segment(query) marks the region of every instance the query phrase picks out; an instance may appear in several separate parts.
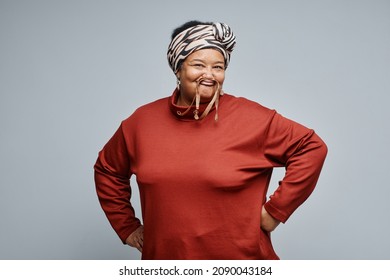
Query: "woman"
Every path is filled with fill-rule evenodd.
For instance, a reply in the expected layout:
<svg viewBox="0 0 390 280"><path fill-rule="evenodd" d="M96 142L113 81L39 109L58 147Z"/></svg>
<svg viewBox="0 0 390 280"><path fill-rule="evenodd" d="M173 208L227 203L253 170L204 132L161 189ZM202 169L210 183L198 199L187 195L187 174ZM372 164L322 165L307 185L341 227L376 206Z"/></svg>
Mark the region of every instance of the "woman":
<svg viewBox="0 0 390 280"><path fill-rule="evenodd" d="M191 21L174 30L168 50L169 64L177 78L177 86L171 97L163 98L139 108L127 119L122 122L119 128L99 154L95 167L95 182L100 203L111 224L123 242L142 251L142 259L278 259L270 241L270 234L280 222L285 223L290 216L308 197L316 185L327 151L326 145L312 130L283 117L274 111L246 99L227 94L222 91L225 74L235 42L235 36L227 25L220 23L206 23ZM132 174L136 175L140 193L143 223L136 217L130 202L131 192L129 181ZM278 188L267 201L266 196L273 167L286 167L286 173Z"/></svg>

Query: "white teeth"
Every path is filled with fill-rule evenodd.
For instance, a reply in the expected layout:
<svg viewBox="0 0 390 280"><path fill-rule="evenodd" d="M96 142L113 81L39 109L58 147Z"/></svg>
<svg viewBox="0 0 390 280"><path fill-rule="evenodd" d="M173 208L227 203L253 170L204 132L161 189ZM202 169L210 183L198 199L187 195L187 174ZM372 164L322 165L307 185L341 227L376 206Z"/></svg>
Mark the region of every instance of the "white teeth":
<svg viewBox="0 0 390 280"><path fill-rule="evenodd" d="M201 85L208 86L213 86L214 84L214 82L210 82L204 81L200 83Z"/></svg>

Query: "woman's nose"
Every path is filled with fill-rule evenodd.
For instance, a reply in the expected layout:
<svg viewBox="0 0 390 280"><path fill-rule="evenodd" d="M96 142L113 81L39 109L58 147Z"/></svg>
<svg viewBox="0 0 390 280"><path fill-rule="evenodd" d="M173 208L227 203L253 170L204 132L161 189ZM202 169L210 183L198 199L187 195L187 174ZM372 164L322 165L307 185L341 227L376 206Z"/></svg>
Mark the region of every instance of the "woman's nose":
<svg viewBox="0 0 390 280"><path fill-rule="evenodd" d="M205 78L214 78L213 72L211 67L205 67L205 71L203 75Z"/></svg>

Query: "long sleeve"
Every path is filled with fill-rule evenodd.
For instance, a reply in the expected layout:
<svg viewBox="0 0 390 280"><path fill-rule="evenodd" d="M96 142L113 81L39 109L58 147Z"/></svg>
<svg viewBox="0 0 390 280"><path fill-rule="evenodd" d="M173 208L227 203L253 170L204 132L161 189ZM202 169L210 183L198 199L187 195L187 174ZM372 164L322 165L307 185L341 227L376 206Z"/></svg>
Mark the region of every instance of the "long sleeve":
<svg viewBox="0 0 390 280"><path fill-rule="evenodd" d="M320 174L327 152L327 146L313 130L309 129L274 112L274 114L270 123L264 147L264 153L267 159L275 166L284 166L286 170L285 176L274 193L270 197L269 201L265 205L266 210L275 218L284 223L299 206L307 199L314 189Z"/></svg>
<svg viewBox="0 0 390 280"><path fill-rule="evenodd" d="M110 223L124 244L127 237L136 229L141 225L139 219L135 217L135 213L130 201L131 196L130 179L131 175L130 170L130 157L126 145L121 125L117 131L100 152L94 167L95 173L95 181L97 194L101 205Z"/></svg>
<svg viewBox="0 0 390 280"><path fill-rule="evenodd" d="M178 114L182 108L175 105L174 96L158 100L141 107L125 120L99 154L95 167L96 189L102 206L113 228L124 241L140 224L130 203L130 176L136 176L140 197L144 237L141 259L278 259L268 235L261 230L261 205L265 203L267 211L278 220L285 222L293 212L311 193L317 181L326 153L326 146L314 131L298 124L257 103L225 93L219 103L219 119L216 123L212 114L199 121L194 120L192 115L184 116ZM273 167L286 167L286 175L279 187L266 203L266 197Z"/></svg>

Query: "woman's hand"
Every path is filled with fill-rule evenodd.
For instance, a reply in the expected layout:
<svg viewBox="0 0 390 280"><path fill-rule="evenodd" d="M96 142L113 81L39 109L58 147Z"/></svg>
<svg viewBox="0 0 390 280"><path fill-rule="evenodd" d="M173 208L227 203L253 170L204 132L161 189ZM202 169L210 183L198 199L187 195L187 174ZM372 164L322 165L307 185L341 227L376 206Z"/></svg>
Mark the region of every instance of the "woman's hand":
<svg viewBox="0 0 390 280"><path fill-rule="evenodd" d="M280 224L280 221L277 220L272 217L266 210L263 205L261 213L261 227L264 231L271 232Z"/></svg>
<svg viewBox="0 0 390 280"><path fill-rule="evenodd" d="M141 252L142 252L143 244L143 238L144 228L143 226L139 226L133 233L132 232L126 240L126 244L127 244L132 247L136 248Z"/></svg>

